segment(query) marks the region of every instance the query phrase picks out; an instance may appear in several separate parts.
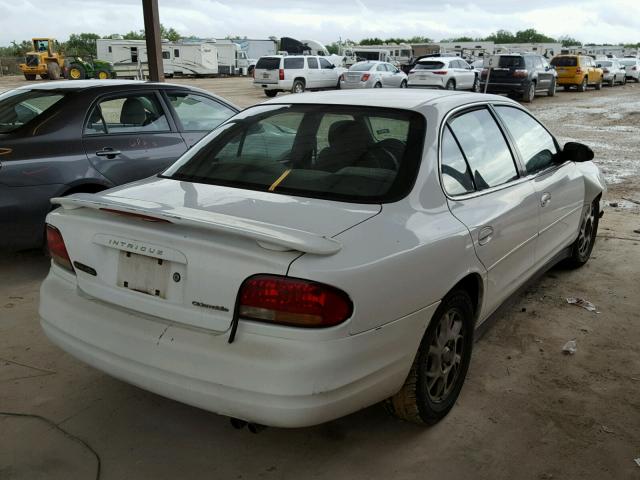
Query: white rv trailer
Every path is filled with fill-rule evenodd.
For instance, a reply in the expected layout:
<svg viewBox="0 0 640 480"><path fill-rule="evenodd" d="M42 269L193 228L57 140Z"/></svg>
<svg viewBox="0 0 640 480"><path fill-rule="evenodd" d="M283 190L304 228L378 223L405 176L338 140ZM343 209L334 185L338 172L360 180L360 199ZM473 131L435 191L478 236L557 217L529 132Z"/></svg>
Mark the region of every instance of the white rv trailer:
<svg viewBox="0 0 640 480"><path fill-rule="evenodd" d="M513 43L511 44L495 44L494 54L525 53L534 53L539 54L549 59L556 55L560 54L562 49L562 43Z"/></svg>
<svg viewBox="0 0 640 480"><path fill-rule="evenodd" d="M183 75L188 76L193 75L200 76L215 75L219 74L218 52L215 42L205 41L201 42L162 42L163 69L166 76ZM119 78L148 78L147 51L145 40L97 39L97 55L98 59L111 62Z"/></svg>
<svg viewBox="0 0 640 480"><path fill-rule="evenodd" d="M276 37L272 37L268 39L247 39L235 38L231 39L232 42L238 45L240 49L244 54L247 60L247 67L251 68L254 67L260 57L275 55L278 50L278 41Z"/></svg>
<svg viewBox="0 0 640 480"><path fill-rule="evenodd" d="M222 74L233 75L242 72L246 74L249 64L248 58L246 52L242 51L241 47L233 41L229 39L216 39L215 42L218 54L218 61L219 73Z"/></svg>
<svg viewBox="0 0 640 480"><path fill-rule="evenodd" d="M390 44L386 45L355 45L345 46L340 49L340 55L346 57L346 66L352 65L358 61L362 60L383 61L400 65L407 64L410 60L412 56L412 50L410 45L406 44Z"/></svg>

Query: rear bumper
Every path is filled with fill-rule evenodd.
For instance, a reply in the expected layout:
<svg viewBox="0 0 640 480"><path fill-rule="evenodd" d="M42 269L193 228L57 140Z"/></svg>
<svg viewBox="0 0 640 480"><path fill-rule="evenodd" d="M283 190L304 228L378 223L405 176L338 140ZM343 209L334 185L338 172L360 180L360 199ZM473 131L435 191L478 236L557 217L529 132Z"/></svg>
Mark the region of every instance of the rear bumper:
<svg viewBox="0 0 640 480"><path fill-rule="evenodd" d="M44 238L44 224L46 215L51 209L50 198L54 197L60 193L63 185L47 185L12 187L0 184L0 229L3 233L0 237L0 248L16 249L37 247L42 245Z"/></svg>
<svg viewBox="0 0 640 480"><path fill-rule="evenodd" d="M251 333L240 324L235 343L228 344L228 334L215 334L142 315L87 297L79 292L72 277L54 266L41 286L40 303L41 325L49 338L56 344L79 359L115 377L166 397L221 414L271 426L300 427L318 424L343 416L385 399L399 390L409 370L426 326L437 305L432 305L374 330L351 336L320 340L275 337Z"/></svg>
<svg viewBox="0 0 640 480"><path fill-rule="evenodd" d="M284 80L277 83L261 83L257 81L253 82L254 87L259 88L265 90L277 90L282 91L291 90L293 84L293 80Z"/></svg>
<svg viewBox="0 0 640 480"><path fill-rule="evenodd" d="M487 93L497 93L510 94L522 94L527 90L529 86L529 82L525 83L521 82L515 83L496 83L489 81L487 89ZM481 92L485 92L485 87L486 81L481 81L479 87Z"/></svg>
<svg viewBox="0 0 640 480"><path fill-rule="evenodd" d="M574 86L579 85L583 82L584 76L580 75L581 76L562 77L558 76L557 79L557 85L563 86L567 85L570 86Z"/></svg>
<svg viewBox="0 0 640 480"><path fill-rule="evenodd" d="M409 78L407 82L409 87L429 87L444 88L446 84L445 77L435 77L424 79Z"/></svg>
<svg viewBox="0 0 640 480"><path fill-rule="evenodd" d="M343 89L360 89L373 88L374 84L370 84L367 80L367 82L349 82L341 81L340 84L340 88Z"/></svg>

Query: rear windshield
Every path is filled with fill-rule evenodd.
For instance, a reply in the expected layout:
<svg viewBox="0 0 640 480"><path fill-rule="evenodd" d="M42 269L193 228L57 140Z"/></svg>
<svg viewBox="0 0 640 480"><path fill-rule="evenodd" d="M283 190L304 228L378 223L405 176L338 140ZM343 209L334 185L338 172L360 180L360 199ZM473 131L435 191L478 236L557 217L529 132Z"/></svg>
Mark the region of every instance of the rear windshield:
<svg viewBox="0 0 640 480"><path fill-rule="evenodd" d="M376 64L370 63L358 63L353 65L353 66L348 69L351 71L368 71Z"/></svg>
<svg viewBox="0 0 640 480"><path fill-rule="evenodd" d="M424 117L415 112L395 109L350 106L293 104L289 105L259 105L241 112L213 132L192 155L187 155L163 173L162 177L183 181L219 185L284 194L359 203L375 203L395 201L405 196L413 185L420 161L426 123Z"/></svg>
<svg viewBox="0 0 640 480"><path fill-rule="evenodd" d="M573 67L577 66L577 57L556 57L551 60L551 65L555 66L564 67Z"/></svg>
<svg viewBox="0 0 640 480"><path fill-rule="evenodd" d="M618 62L625 66L636 65L638 61L635 59L623 59Z"/></svg>
<svg viewBox="0 0 640 480"><path fill-rule="evenodd" d="M440 69L444 67L444 63L442 62L433 61L429 62L421 62L416 64L414 68L417 70L436 70Z"/></svg>
<svg viewBox="0 0 640 480"><path fill-rule="evenodd" d="M280 63L280 58L276 57L262 57L257 61L255 68L258 69L271 70L275 70L279 69Z"/></svg>
<svg viewBox="0 0 640 480"><path fill-rule="evenodd" d="M498 67L505 68L520 68L525 66L525 59L521 56L500 56L499 61Z"/></svg>
<svg viewBox="0 0 640 480"><path fill-rule="evenodd" d="M304 67L304 58L299 57L297 58L285 58L284 61L284 69L303 69Z"/></svg>
<svg viewBox="0 0 640 480"><path fill-rule="evenodd" d="M6 133L14 131L38 117L62 99L65 94L58 91L38 90L13 90L0 95L0 133Z"/></svg>

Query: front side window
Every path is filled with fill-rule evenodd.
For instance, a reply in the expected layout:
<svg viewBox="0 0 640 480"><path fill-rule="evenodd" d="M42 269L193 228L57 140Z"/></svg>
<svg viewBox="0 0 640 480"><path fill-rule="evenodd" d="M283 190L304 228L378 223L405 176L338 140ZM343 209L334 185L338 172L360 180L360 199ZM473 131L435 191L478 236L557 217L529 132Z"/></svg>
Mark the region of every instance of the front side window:
<svg viewBox="0 0 640 480"><path fill-rule="evenodd" d="M404 110L351 106L294 104L290 105L263 105L247 109L214 131L206 144L192 155L184 157L162 175L177 180L228 186L284 194L360 203L376 203L394 201L406 195L412 186L419 166L425 132L425 119L418 113Z"/></svg>
<svg viewBox="0 0 640 480"><path fill-rule="evenodd" d="M320 66L323 69L330 69L334 68L332 64L327 60L324 58L319 58Z"/></svg>
<svg viewBox="0 0 640 480"><path fill-rule="evenodd" d="M117 134L145 132L149 133L170 131L170 128L164 111L158 102L154 94L147 94L143 95L132 95L102 100L93 109L85 128L85 134Z"/></svg>
<svg viewBox="0 0 640 480"><path fill-rule="evenodd" d="M545 128L532 117L523 111L513 107L501 106L496 106L495 109L513 138L524 163L528 173L539 171L553 165L557 149L554 139L546 130Z"/></svg>
<svg viewBox="0 0 640 480"><path fill-rule="evenodd" d="M387 70L384 64L378 64L376 68L376 71L381 72L386 72Z"/></svg>
<svg viewBox="0 0 640 480"><path fill-rule="evenodd" d="M459 144L467 160L473 175L474 182L477 189L481 190L503 184L518 177L518 175L513 158L507 143L499 127L488 109L483 108L465 113L455 117L449 121L449 125Z"/></svg>
<svg viewBox="0 0 640 480"><path fill-rule="evenodd" d="M170 92L168 95L169 100L182 124L185 131L208 131L212 130L227 119L236 113L229 108L209 98L199 95L188 93Z"/></svg>
<svg viewBox="0 0 640 480"><path fill-rule="evenodd" d="M0 133L6 133L14 131L38 117L58 102L64 98L65 93L42 90L13 90L0 95Z"/></svg>

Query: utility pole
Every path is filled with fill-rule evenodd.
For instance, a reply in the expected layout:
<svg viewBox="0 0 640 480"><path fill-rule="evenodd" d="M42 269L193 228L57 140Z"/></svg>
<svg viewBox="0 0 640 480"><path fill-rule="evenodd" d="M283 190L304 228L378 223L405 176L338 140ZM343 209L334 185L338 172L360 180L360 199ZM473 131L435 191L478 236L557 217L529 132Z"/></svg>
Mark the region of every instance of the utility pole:
<svg viewBox="0 0 640 480"><path fill-rule="evenodd" d="M164 77L159 16L158 0L142 0L146 44L147 46L147 54L149 77L149 81L164 82Z"/></svg>

